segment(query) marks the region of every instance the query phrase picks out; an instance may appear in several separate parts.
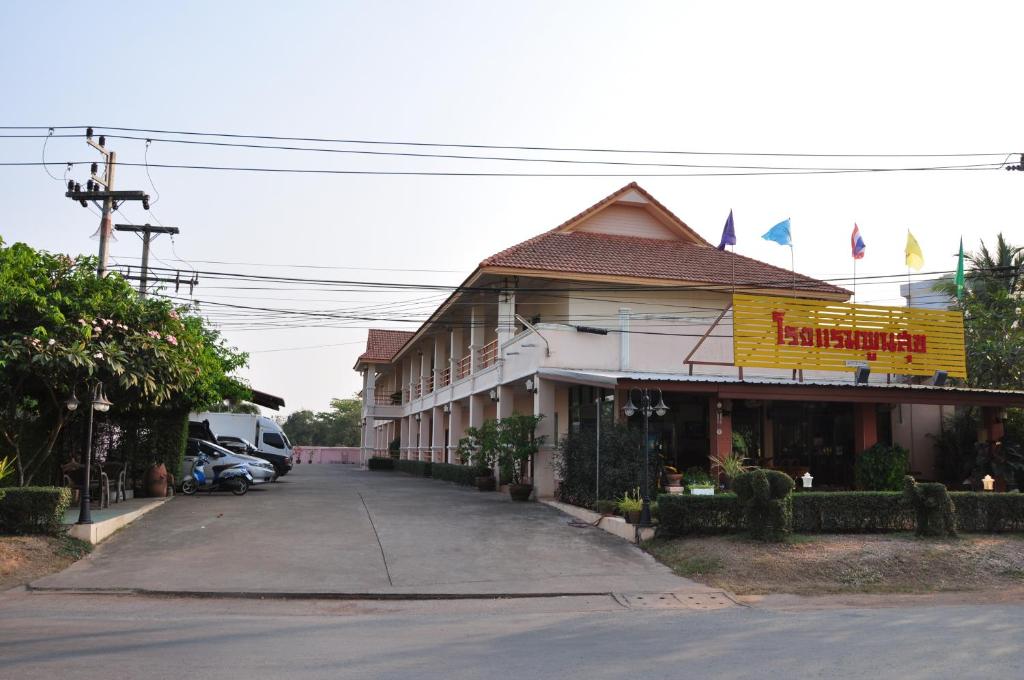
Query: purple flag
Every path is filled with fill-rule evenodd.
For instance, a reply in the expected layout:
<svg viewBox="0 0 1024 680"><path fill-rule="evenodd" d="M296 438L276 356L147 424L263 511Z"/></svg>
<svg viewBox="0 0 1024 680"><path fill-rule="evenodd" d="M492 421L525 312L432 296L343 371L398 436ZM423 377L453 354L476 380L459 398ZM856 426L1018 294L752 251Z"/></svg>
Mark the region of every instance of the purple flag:
<svg viewBox="0 0 1024 680"><path fill-rule="evenodd" d="M718 246L718 250L725 250L726 245L736 245L736 237L734 227L733 213L731 209L726 222L723 231L720 244Z"/></svg>

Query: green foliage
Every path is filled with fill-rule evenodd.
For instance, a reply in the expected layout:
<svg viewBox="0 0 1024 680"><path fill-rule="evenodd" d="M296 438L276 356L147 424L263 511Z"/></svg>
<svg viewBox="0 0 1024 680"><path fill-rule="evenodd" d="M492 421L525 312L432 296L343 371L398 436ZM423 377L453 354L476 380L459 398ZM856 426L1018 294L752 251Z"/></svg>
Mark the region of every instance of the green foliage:
<svg viewBox="0 0 1024 680"><path fill-rule="evenodd" d="M435 479L454 482L461 485L470 486L475 486L478 474L478 470L472 466L443 463L433 463L431 466L431 476Z"/></svg>
<svg viewBox="0 0 1024 680"><path fill-rule="evenodd" d="M899 491L903 486L903 478L907 473L909 462L909 452L898 445L889 445L878 443L856 456L855 462L855 482L858 489L866 491Z"/></svg>
<svg viewBox="0 0 1024 680"><path fill-rule="evenodd" d="M955 507L949 494L944 485L937 483L918 483L909 475L904 478L904 497L907 503L914 509L916 516L916 533L921 536L956 535L956 524Z"/></svg>
<svg viewBox="0 0 1024 680"><path fill-rule="evenodd" d="M95 274L95 258L75 258L38 251L20 242L7 247L0 241L0 437L12 450L20 486L29 484L37 473L48 468L49 458L64 426L72 419L85 417L87 407L69 412L64 403L74 394L86 406L96 383L101 381L106 395L114 404L109 416L115 420L123 414L157 408L192 410L228 397L247 396L247 388L228 374L245 364L246 356L225 346L216 331L205 326L201 318L160 298L140 298L126 281L114 273L101 279Z"/></svg>
<svg viewBox="0 0 1024 680"><path fill-rule="evenodd" d="M390 441L388 447L389 455L393 458L397 459L400 455L401 441L399 437L396 437Z"/></svg>
<svg viewBox="0 0 1024 680"><path fill-rule="evenodd" d="M905 503L902 492L876 491L857 491L853 492L801 492L793 495L793 529L799 533L877 533L912 530L915 525L915 514Z"/></svg>
<svg viewBox="0 0 1024 680"><path fill-rule="evenodd" d="M368 471L390 471L395 469L395 459L388 457L371 457L367 462Z"/></svg>
<svg viewBox="0 0 1024 680"><path fill-rule="evenodd" d="M933 441L936 453L936 464L940 480L951 485L958 485L972 476L975 460L975 448L980 421L978 410L971 408L958 408L954 413L944 418L940 432L928 435Z"/></svg>
<svg viewBox="0 0 1024 680"><path fill-rule="evenodd" d="M683 479L684 485L688 488L714 488L716 485L706 470L699 467L691 467L685 471Z"/></svg>
<svg viewBox="0 0 1024 680"><path fill-rule="evenodd" d="M176 481L182 479L182 468L188 435L188 411L168 409L151 409L146 411L132 412L122 415L119 419L120 433L109 453L109 460L125 463L128 479L140 479L152 464L163 464Z"/></svg>
<svg viewBox="0 0 1024 680"><path fill-rule="evenodd" d="M394 460L395 469L399 471L411 474L415 476L424 477L430 477L432 465L431 461L401 460Z"/></svg>
<svg viewBox="0 0 1024 680"><path fill-rule="evenodd" d="M949 494L955 507L958 530L966 532L983 532L987 533L1010 532L1024 532L1024 493L954 492Z"/></svg>
<svg viewBox="0 0 1024 680"><path fill-rule="evenodd" d="M0 501L0 533L17 534L56 534L60 532L63 516L71 503L71 490L67 488L53 487L22 487L6 489Z"/></svg>
<svg viewBox="0 0 1024 680"><path fill-rule="evenodd" d="M485 476L492 472L498 460L500 444L498 424L497 420L492 419L486 421L479 427L467 427L465 436L460 439L456 453L461 464L472 466L477 472L477 476Z"/></svg>
<svg viewBox="0 0 1024 680"><path fill-rule="evenodd" d="M752 537L758 540L773 541L783 540L792 530L792 499L791 495L794 485L793 479L781 471L757 469L739 474L732 482L734 490L743 509L745 521Z"/></svg>
<svg viewBox="0 0 1024 680"><path fill-rule="evenodd" d="M615 514L618 508L618 504L616 501L608 499L597 500L594 506L594 510L603 515L611 515Z"/></svg>
<svg viewBox="0 0 1024 680"><path fill-rule="evenodd" d="M294 445L309 446L358 446L360 441L360 433L362 417L362 401L358 398L331 399L330 410L318 412L307 410L296 411L289 415L282 427L289 439Z"/></svg>
<svg viewBox="0 0 1024 680"><path fill-rule="evenodd" d="M10 476L14 471L14 461L11 459L5 457L5 458L0 459L0 483L2 483L4 479Z"/></svg>
<svg viewBox="0 0 1024 680"><path fill-rule="evenodd" d="M658 497L659 513L658 536L669 537L729 533L739 530L743 524L743 510L736 495L729 493L710 496L700 496L665 494Z"/></svg>
<svg viewBox="0 0 1024 680"><path fill-rule="evenodd" d="M735 450L729 454L721 457L711 455L710 460L713 465L719 468L728 480L733 480L740 474L751 469L751 467L746 465L746 459L742 453Z"/></svg>
<svg viewBox="0 0 1024 680"><path fill-rule="evenodd" d="M617 424L609 427L602 427L600 446L600 494L606 498L620 497L629 490L643 485L643 471L642 432L624 425ZM561 480L557 493L559 500L583 507L592 507L595 502L596 441L594 430L589 429L571 433L562 439L555 456L554 465L557 477ZM658 456L650 456L649 478L652 497L659 465Z"/></svg>
<svg viewBox="0 0 1024 680"><path fill-rule="evenodd" d="M637 512L641 510L643 505L639 486L634 489L624 493L621 498L617 500L616 504L619 511L624 514L631 512Z"/></svg>
<svg viewBox="0 0 1024 680"><path fill-rule="evenodd" d="M526 476L530 459L537 453L545 438L535 435L536 428L543 416L525 415L512 415L497 421L498 437L498 462L502 477L507 477L512 485L523 484Z"/></svg>

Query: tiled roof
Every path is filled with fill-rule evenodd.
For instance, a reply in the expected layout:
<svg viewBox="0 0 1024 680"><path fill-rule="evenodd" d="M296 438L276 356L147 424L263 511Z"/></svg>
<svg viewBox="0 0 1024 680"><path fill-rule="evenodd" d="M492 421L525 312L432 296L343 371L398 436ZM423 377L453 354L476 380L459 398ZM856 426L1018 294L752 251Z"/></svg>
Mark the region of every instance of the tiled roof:
<svg viewBox="0 0 1024 680"><path fill-rule="evenodd" d="M415 333L407 331L382 329L369 329L366 351L358 358L357 362L370 361L389 361Z"/></svg>
<svg viewBox="0 0 1024 680"><path fill-rule="evenodd" d="M792 272L757 260L702 244L596 233L549 231L498 253L482 261L479 267L497 267L570 273L670 280L738 286L784 288L793 286L794 276ZM833 294L849 294L848 290L797 273L795 279L798 290Z"/></svg>

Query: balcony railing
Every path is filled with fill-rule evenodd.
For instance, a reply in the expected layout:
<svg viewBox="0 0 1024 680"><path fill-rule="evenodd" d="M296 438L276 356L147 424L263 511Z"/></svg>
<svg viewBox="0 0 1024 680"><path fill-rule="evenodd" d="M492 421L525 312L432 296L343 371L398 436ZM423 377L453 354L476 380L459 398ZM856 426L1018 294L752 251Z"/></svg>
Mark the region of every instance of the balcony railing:
<svg viewBox="0 0 1024 680"><path fill-rule="evenodd" d="M423 386L423 394L428 394L432 392L434 388L434 378L431 376L426 376L422 378Z"/></svg>
<svg viewBox="0 0 1024 680"><path fill-rule="evenodd" d="M472 361L472 355L468 355L460 359L456 364L456 379L461 379L469 375L470 373Z"/></svg>
<svg viewBox="0 0 1024 680"><path fill-rule="evenodd" d="M408 391L398 391L394 392L382 391L377 391L374 396L374 403L379 406L400 405L408 402Z"/></svg>
<svg viewBox="0 0 1024 680"><path fill-rule="evenodd" d="M495 363L498 355L498 340L495 339L485 345L480 350L480 368L487 368Z"/></svg>
<svg viewBox="0 0 1024 680"><path fill-rule="evenodd" d="M420 398L422 395L422 387L421 383L416 383L412 386L413 398Z"/></svg>
<svg viewBox="0 0 1024 680"><path fill-rule="evenodd" d="M451 371L450 367L441 371L439 378L439 383L438 387L443 387L448 386L451 382Z"/></svg>

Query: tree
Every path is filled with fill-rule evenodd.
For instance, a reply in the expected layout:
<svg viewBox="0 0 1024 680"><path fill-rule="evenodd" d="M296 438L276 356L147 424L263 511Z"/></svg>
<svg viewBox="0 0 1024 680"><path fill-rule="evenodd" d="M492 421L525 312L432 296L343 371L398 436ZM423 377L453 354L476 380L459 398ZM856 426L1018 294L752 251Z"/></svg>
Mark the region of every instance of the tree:
<svg viewBox="0 0 1024 680"><path fill-rule="evenodd" d="M964 313L966 354L969 382L972 387L1024 389L1024 272L1024 247L1009 245L1003 235L999 233L995 248L990 250L982 240L977 252L968 254L965 258L969 264L963 295L958 298L955 283L944 282L936 288L954 297L958 308Z"/></svg>
<svg viewBox="0 0 1024 680"><path fill-rule="evenodd" d="M129 284L117 275L97 277L95 258L52 254L18 243L6 247L0 239L0 442L11 448L20 486L29 483L46 464L63 429L71 418L79 417L88 410L69 411L65 404L72 396L88 404L94 387L98 382L115 405L113 413L159 408L177 410L204 406L230 396L246 396L247 387L227 374L245 364L246 356L226 347L217 334L198 318L164 300L139 298Z"/></svg>
<svg viewBox="0 0 1024 680"><path fill-rule="evenodd" d="M360 431L362 415L362 402L359 398L331 399L331 410L316 412L306 409L294 412L285 421L283 429L294 444L308 446L358 446L360 438Z"/></svg>

